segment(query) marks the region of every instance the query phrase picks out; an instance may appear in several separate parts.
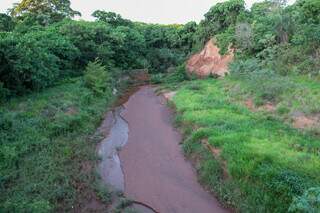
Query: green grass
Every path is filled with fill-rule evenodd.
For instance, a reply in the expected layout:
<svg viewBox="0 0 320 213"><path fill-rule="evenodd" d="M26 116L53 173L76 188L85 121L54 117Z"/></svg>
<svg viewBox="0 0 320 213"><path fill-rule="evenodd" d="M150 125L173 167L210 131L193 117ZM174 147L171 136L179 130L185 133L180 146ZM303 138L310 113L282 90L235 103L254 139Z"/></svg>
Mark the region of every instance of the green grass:
<svg viewBox="0 0 320 213"><path fill-rule="evenodd" d="M111 97L102 96L96 97L92 91L84 87L80 78L72 81L38 93L12 100L0 107L0 212L67 212L82 205L81 201L88 199L96 188L98 177L87 171L96 162L95 149L96 143L91 137L99 124L103 114L107 110L107 106L111 101ZM100 193L105 197L106 191ZM105 203L109 200L104 197Z"/></svg>
<svg viewBox="0 0 320 213"><path fill-rule="evenodd" d="M239 102L235 102L235 93L231 92L230 85L234 86L236 82L228 78L224 80L202 80L187 82L179 90L173 101L177 110L177 122L184 127L186 138L184 144L185 153L196 160L199 173L200 180L226 203L243 212L286 212L295 196L301 196L308 188L319 186L320 182L320 147L319 138L292 128L288 125L283 123L280 117L264 112L251 112ZM212 146L221 149L221 157L215 157L202 146L200 141L206 138ZM226 168L230 178L223 178L223 162L226 162Z"/></svg>
<svg viewBox="0 0 320 213"><path fill-rule="evenodd" d="M279 108L285 109L282 117L288 116L290 113L299 112L309 115L320 113L320 87L319 80L313 80L305 76L287 76L285 77L278 75L271 77L267 75L265 76L260 76L250 77L250 75L241 78L233 77L232 76L224 80L224 87L228 89L233 98L243 101L247 98L253 98L257 105L265 103L266 101L270 101L274 103ZM271 100L264 98L264 96L271 97Z"/></svg>

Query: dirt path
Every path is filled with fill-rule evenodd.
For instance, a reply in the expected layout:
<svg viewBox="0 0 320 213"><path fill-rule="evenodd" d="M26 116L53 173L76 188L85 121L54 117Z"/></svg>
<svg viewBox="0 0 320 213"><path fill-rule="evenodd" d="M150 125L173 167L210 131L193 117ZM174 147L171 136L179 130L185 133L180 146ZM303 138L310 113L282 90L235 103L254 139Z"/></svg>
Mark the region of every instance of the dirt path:
<svg viewBox="0 0 320 213"><path fill-rule="evenodd" d="M154 89L148 86L144 86L137 92L130 97L129 101L125 104L125 108L122 112L122 117L128 122L129 130L128 139L127 143L120 152L120 159L124 175L125 195L129 198L146 204L152 207L159 212L164 213L209 213L228 212L220 206L217 200L208 193L198 184L195 172L189 162L184 159L179 143L181 139L181 135L172 127L171 118L172 114L169 109L165 106L164 101L154 93Z"/></svg>

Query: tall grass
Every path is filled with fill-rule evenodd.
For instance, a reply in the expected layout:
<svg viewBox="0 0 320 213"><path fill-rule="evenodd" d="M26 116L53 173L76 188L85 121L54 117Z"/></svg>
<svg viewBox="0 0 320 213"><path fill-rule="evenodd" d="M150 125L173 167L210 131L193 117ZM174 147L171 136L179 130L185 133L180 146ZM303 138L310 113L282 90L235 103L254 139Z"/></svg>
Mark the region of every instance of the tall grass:
<svg viewBox="0 0 320 213"><path fill-rule="evenodd" d="M85 87L81 79L74 79L70 82L35 94L11 100L0 107L0 212L47 212L54 211L63 212L70 211L80 205L81 199L85 199L94 189L92 185L98 178L88 172L95 161L95 143L89 139L95 130L112 97L108 95L96 96L93 91Z"/></svg>
<svg viewBox="0 0 320 213"><path fill-rule="evenodd" d="M194 81L187 83L179 90L174 100L178 114L178 122L185 127L186 139L184 145L185 153L199 161L198 169L200 176L200 180L219 196L221 200L243 212L286 212L295 197L300 196L307 190L320 184L320 148L319 139L310 135L302 133L285 124L274 116L261 112L252 112L242 105L232 102L233 98L225 88L225 80L210 80ZM221 156L215 158L200 142L206 139L210 145L221 151ZM224 177L223 170L228 172L228 178Z"/></svg>

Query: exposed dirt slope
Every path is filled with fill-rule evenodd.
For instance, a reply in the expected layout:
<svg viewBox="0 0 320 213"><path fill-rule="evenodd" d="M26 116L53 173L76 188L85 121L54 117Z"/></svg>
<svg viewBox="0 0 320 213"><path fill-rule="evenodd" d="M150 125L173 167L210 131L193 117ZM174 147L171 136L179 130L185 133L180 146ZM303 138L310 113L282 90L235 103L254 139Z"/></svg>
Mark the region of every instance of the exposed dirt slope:
<svg viewBox="0 0 320 213"><path fill-rule="evenodd" d="M233 51L231 51L227 54L223 56L219 54L219 48L214 44L214 40L212 39L208 41L204 48L201 52L194 55L190 57L190 58L187 62L187 69L190 73L194 73L199 76L207 76L211 74L215 75L224 76L228 71L228 64L233 60L234 54L233 56Z"/></svg>

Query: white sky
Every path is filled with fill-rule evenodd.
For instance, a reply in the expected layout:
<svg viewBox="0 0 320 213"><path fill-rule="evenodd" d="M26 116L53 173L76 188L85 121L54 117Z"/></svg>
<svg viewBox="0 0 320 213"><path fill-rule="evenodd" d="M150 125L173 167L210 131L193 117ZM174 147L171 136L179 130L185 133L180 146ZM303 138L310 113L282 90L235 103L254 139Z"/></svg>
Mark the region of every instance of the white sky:
<svg viewBox="0 0 320 213"><path fill-rule="evenodd" d="M134 21L140 21L148 23L162 23L160 24L186 23L189 21L195 21L199 22L203 17L203 16L214 4L225 1L223 0L71 0L73 9L81 12L82 16L81 19L92 20L91 14L96 10L112 11L121 14L122 17L130 19ZM10 6L11 8L13 3L19 2L19 0L0 0L0 12L5 13ZM263 0L246 0L247 7L251 7L254 2L258 2ZM289 4L296 0L288 0Z"/></svg>

